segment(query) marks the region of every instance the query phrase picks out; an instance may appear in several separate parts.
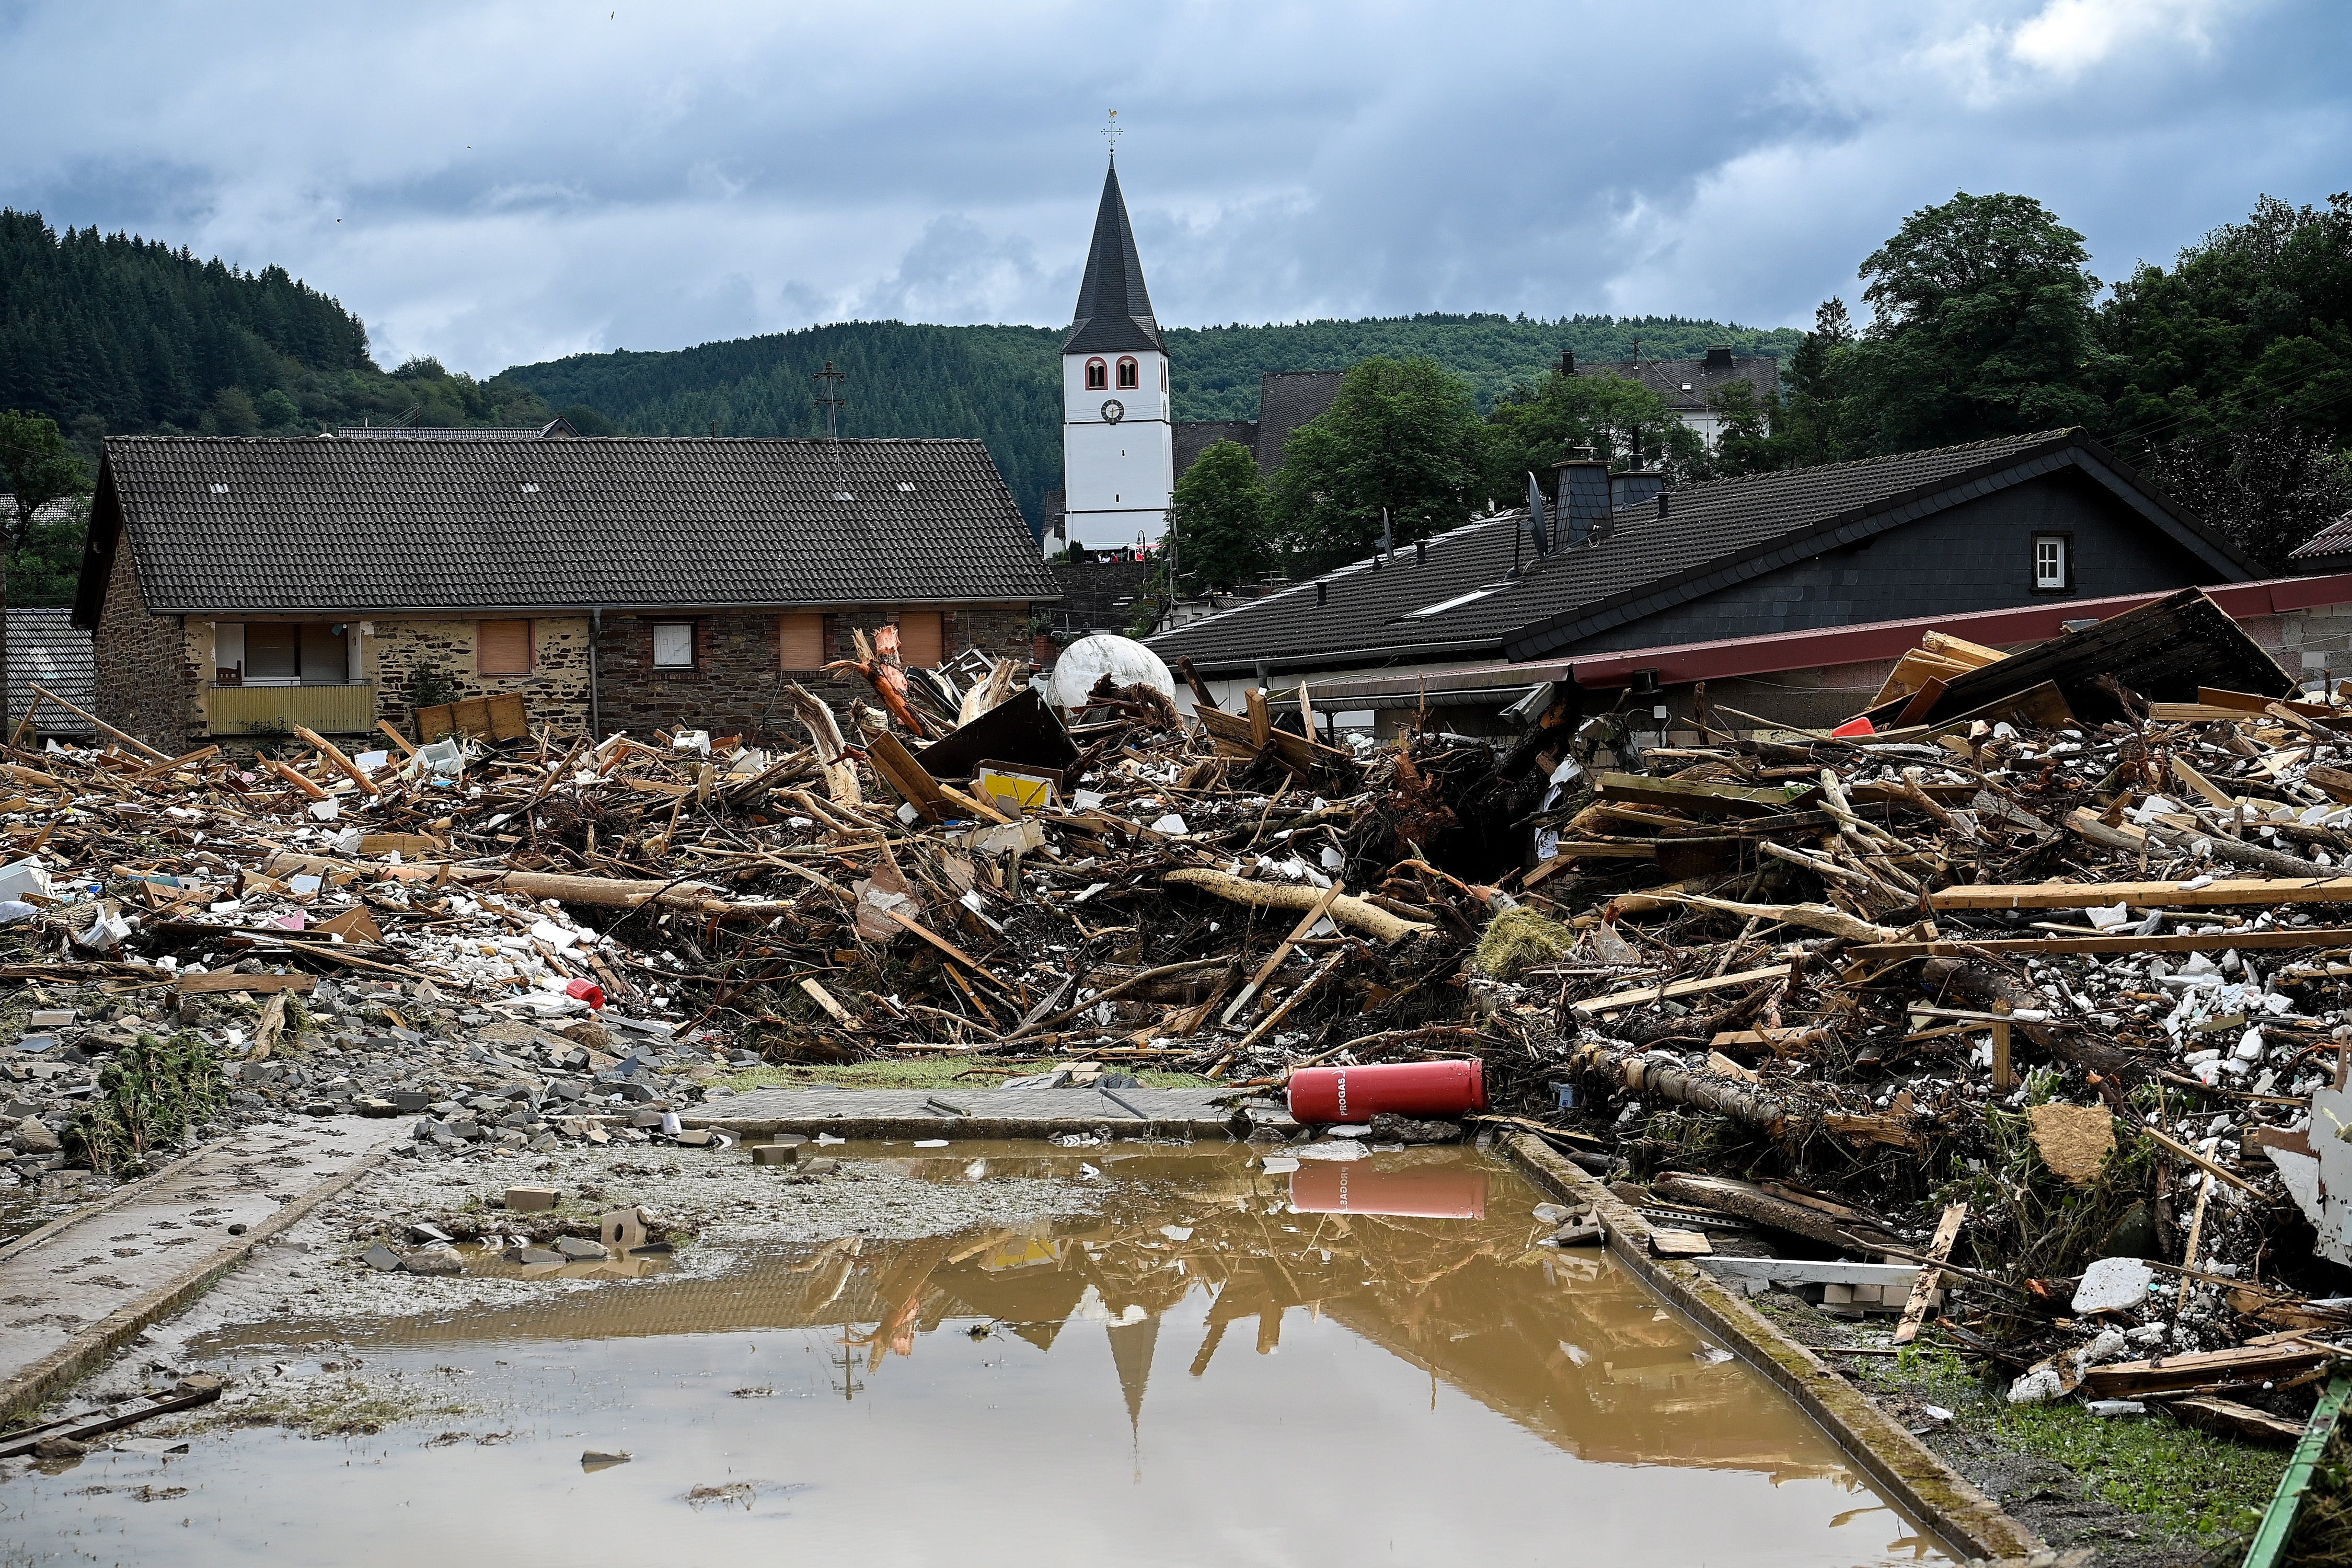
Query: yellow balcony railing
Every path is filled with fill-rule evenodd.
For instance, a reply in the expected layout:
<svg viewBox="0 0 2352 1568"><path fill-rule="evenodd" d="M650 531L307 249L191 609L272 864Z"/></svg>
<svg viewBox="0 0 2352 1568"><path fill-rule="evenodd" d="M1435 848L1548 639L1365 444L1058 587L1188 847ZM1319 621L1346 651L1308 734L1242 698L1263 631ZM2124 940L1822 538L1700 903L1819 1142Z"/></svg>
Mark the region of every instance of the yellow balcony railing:
<svg viewBox="0 0 2352 1568"><path fill-rule="evenodd" d="M352 734L372 731L375 723L375 691L372 683L291 686L212 686L207 692L208 733L215 736L286 734L299 726L323 734Z"/></svg>

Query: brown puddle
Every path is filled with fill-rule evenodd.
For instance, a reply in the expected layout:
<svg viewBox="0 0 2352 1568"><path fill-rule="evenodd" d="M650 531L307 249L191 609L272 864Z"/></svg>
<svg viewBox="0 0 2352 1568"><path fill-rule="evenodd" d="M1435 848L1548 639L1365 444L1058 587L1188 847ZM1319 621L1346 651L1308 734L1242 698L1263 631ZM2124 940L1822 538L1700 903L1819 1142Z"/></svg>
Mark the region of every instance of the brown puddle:
<svg viewBox="0 0 2352 1568"><path fill-rule="evenodd" d="M0 1527L25 1560L394 1562L437 1550L504 1563L625 1564L773 1548L868 1563L1453 1563L1498 1550L1611 1565L1845 1564L1946 1561L1785 1397L1598 1251L1537 1249L1538 1193L1507 1163L1464 1150L1422 1150L1268 1173L1243 1149L962 1144L937 1154L886 1144L833 1150L938 1183L1098 1172L1103 1213L911 1242L850 1237L767 1253L718 1279L672 1274L510 1306L380 1324L340 1341L372 1369L462 1367L468 1415L399 1423L371 1437L318 1442L268 1431L202 1435L184 1458L96 1456L65 1477L26 1477L0 1489ZM273 1340L264 1326L222 1345L233 1365ZM629 1452L631 1461L583 1474L581 1453ZM144 1504L135 1489L168 1484L187 1495Z"/></svg>

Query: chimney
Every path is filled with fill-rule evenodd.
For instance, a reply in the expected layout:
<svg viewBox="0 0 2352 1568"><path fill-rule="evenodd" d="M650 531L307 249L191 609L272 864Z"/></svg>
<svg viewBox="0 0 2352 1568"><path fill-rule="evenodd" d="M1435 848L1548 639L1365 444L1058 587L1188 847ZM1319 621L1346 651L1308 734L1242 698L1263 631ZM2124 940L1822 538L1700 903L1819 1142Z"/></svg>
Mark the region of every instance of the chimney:
<svg viewBox="0 0 2352 1568"><path fill-rule="evenodd" d="M1704 365L1705 370L1711 373L1729 373L1736 369L1732 348L1727 346L1715 346L1706 351Z"/></svg>
<svg viewBox="0 0 2352 1568"><path fill-rule="evenodd" d="M1590 543L1596 526L1605 523L1610 507L1611 483L1605 460L1568 460L1553 465L1558 472L1557 510L1561 521L1559 527L1568 546Z"/></svg>
<svg viewBox="0 0 2352 1568"><path fill-rule="evenodd" d="M1664 489L1664 476L1661 472L1628 469L1610 475L1610 500L1612 512L1649 503Z"/></svg>
<svg viewBox="0 0 2352 1568"><path fill-rule="evenodd" d="M1559 370L1563 376L1572 376L1576 374L1575 356L1573 351L1563 351L1559 356Z"/></svg>

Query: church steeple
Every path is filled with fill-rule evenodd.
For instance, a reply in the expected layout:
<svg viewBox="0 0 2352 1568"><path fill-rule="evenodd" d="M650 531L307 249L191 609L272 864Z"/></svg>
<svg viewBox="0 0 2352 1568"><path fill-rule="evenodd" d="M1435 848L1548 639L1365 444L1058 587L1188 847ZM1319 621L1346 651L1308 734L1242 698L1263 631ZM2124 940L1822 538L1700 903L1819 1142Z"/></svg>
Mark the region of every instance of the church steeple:
<svg viewBox="0 0 2352 1568"><path fill-rule="evenodd" d="M1150 302L1137 247L1113 163L1107 174L1073 324L1061 352L1066 353L1165 353L1165 346Z"/></svg>

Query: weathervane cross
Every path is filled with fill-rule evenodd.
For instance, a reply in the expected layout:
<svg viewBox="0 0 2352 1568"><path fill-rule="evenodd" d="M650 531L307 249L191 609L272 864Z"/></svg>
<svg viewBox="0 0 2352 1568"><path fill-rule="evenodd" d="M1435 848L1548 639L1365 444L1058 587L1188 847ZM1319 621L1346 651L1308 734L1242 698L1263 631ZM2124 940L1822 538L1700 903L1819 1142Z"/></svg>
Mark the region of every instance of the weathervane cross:
<svg viewBox="0 0 2352 1568"><path fill-rule="evenodd" d="M1117 139L1122 132L1117 122L1118 110L1113 109L1108 111L1108 121L1103 132L1110 148L1112 157L1115 162L1116 145Z"/></svg>

